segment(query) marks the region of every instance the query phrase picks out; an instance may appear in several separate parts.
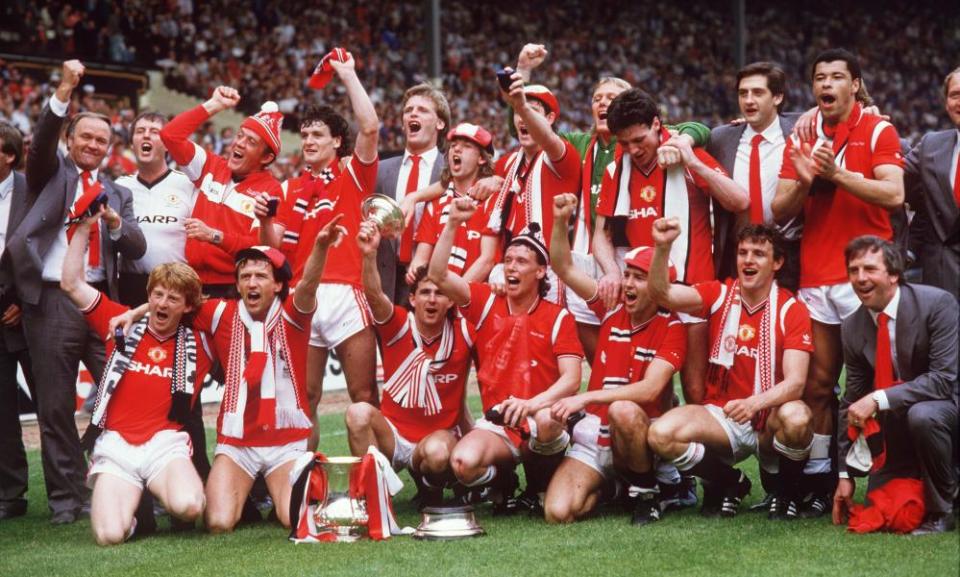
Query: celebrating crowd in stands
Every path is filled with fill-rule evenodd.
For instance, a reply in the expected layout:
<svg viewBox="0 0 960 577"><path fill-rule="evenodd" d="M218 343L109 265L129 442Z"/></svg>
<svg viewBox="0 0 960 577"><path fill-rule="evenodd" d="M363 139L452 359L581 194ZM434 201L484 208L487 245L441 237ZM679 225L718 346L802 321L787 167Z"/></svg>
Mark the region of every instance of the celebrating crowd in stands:
<svg viewBox="0 0 960 577"><path fill-rule="evenodd" d="M300 514L291 487L295 464L317 447L316 416L331 348L342 362L351 402L344 419L352 454L381 453L386 467L410 472L420 506L491 501L494 514L530 512L553 524L577 521L601 505L625 508L634 526L659 522L669 510L701 504L702 514L735 517L753 482L736 464L756 456L764 498L758 505L772 521L827 516L857 532L885 530L921 535L954 530L957 481L960 200L960 67L940 61L936 81L899 78L915 94L937 93L938 103L878 110L863 85L873 61L818 42L807 43L809 60L756 61L737 70L704 35L727 17L707 9L678 22L661 6L635 27L621 16L608 45L574 33L555 55L542 44L525 44L517 57L504 54L497 35L528 23L520 12L503 13L493 28L466 26L476 8L452 7L444 89L422 81L417 53L399 50L420 39L414 7L340 6L323 16L305 9L295 21L271 3L241 14L185 1L111 13L62 8L53 38L60 50L129 62L149 52L173 85L206 99L173 117L108 105L84 88L87 69L79 59L66 59L48 89L6 65L0 131L0 319L4 334L0 460L0 520L26 513L26 461L15 409L16 366L21 365L37 402L43 467L52 523L72 523L88 509L97 544L117 544L154 528L152 498L182 525L223 532L259 515L254 501L269 494L277 519L298 540L316 538L314 523ZM98 382L90 425L81 439L74 422L74 383L81 360ZM198 392L213 381L224 387L212 464L207 454ZM589 29L585 9L561 5L549 26ZM282 165L284 117L302 137L298 160ZM402 230L361 210L370 199L403 212ZM211 117L256 102L239 126L214 132ZM900 119L917 130L949 122L953 129L924 133L915 147L901 140ZM484 414L473 417L466 405L467 379L474 369ZM315 39L328 37L393 51L352 52ZM41 34L53 17L32 12L22 34ZM854 504L855 477L867 477L869 506ZM124 31L148 28L152 35L126 45ZM349 13L360 11L369 26L348 30ZM97 39L84 33L91 19L106 22ZM918 268L923 285L905 281L908 262ZM784 16L753 15L774 31ZM385 379L379 390L374 370L378 346ZM877 73L873 97L892 89ZM588 387L579 391L585 362L591 369ZM380 161L381 150L396 148L403 154ZM837 396L843 365L847 384ZM773 41L764 50L788 51Z"/></svg>

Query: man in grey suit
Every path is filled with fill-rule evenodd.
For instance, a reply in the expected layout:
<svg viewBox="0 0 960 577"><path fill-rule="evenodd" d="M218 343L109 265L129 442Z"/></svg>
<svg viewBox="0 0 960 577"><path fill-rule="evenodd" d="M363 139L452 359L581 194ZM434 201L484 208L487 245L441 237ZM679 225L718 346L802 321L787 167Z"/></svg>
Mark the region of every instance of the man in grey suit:
<svg viewBox="0 0 960 577"><path fill-rule="evenodd" d="M402 155L380 161L375 192L393 198L399 203L403 201L407 194L439 181L444 162L440 149L451 122L450 107L443 92L429 84L423 83L412 87L405 92L403 105L402 124L405 140L405 149ZM419 203L414 209L415 214L401 239L392 239L382 242L378 251L378 268L384 293L396 304L406 304L409 288L405 279L407 266L411 260L414 249L413 235L423 209L423 203Z"/></svg>
<svg viewBox="0 0 960 577"><path fill-rule="evenodd" d="M848 276L862 305L842 322L844 360L847 368L846 389L840 405L838 436L840 478L833 502L833 523L842 523L848 513L855 487L846 460L851 444L847 426L862 430L874 416L880 425L886 456L884 465L869 475L868 488L873 489L894 478L919 477L923 482L927 517L914 534L938 533L952 530L955 524L952 511L957 485L956 473L952 465L953 447L958 427L957 385L958 329L958 305L955 298L941 289L920 285L909 285L902 282L903 260L895 245L878 237L866 235L853 239L845 249Z"/></svg>
<svg viewBox="0 0 960 577"><path fill-rule="evenodd" d="M20 321L21 313L14 286L14 277L5 259L0 256L0 520L25 515L27 507L26 495L28 479L28 470L19 417L17 367L22 368L32 393L33 383L29 356ZM24 157L22 136L17 128L5 122L0 122L0 255L4 255L6 241L16 229L31 205L28 201L24 174L16 171Z"/></svg>
<svg viewBox="0 0 960 577"><path fill-rule="evenodd" d="M737 214L731 213L718 204L714 204L714 264L718 279L736 278L736 236L739 229L746 224L775 224L770 206L776 191L785 143L798 117L799 113L782 113L786 88L786 75L780 67L770 62L754 62L739 70L737 76L737 92L739 109L746 122L719 126L713 129L706 149L751 196L750 210ZM799 279L799 243L800 227L795 221L779 228L785 239L785 262L778 275L778 284L796 293ZM752 171L754 161L758 162L759 171ZM757 146L752 142L759 136Z"/></svg>
<svg viewBox="0 0 960 577"><path fill-rule="evenodd" d="M105 361L104 343L91 332L82 315L58 286L69 236L86 209L105 194L108 206L96 243L91 239L88 255L87 281L116 299L118 290L118 255L135 260L145 253L146 243L134 217L131 192L99 176L99 168L107 152L111 134L109 118L89 112L76 115L69 123L66 132L68 155L63 158L57 151L60 131L66 116L72 94L85 69L78 60L63 63L61 82L41 114L28 155L26 173L28 200L34 203L7 244L4 259L8 260L16 280L16 290L22 304L24 331L33 361L33 371L36 377L38 418L41 432L43 466L52 524L72 523L79 515L88 493L84 485L86 469L74 419L75 391L78 363L82 360L98 383Z"/></svg>
<svg viewBox="0 0 960 577"><path fill-rule="evenodd" d="M910 248L921 265L923 283L944 289L960 300L960 169L957 164L960 153L960 67L947 74L944 84L944 92L947 113L956 129L927 133L905 158L904 176L907 202L917 212L910 226Z"/></svg>

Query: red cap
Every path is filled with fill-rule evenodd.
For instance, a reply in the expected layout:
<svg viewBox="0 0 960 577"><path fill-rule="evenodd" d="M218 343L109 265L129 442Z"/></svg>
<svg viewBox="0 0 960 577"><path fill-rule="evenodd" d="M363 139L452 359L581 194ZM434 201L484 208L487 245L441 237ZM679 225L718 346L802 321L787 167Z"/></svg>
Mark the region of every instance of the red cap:
<svg viewBox="0 0 960 577"><path fill-rule="evenodd" d="M654 248L647 246L642 246L633 249L626 253L624 260L625 264L645 272L649 273L653 258L654 252ZM669 280L671 283L676 281L677 277L677 272L672 262L669 262Z"/></svg>
<svg viewBox="0 0 960 577"><path fill-rule="evenodd" d="M349 59L350 55L344 48L336 47L329 53L324 56L315 68L308 82L309 86L314 89L319 90L325 87L332 79L334 75L334 70L330 63L331 59L340 62L345 62Z"/></svg>
<svg viewBox="0 0 960 577"><path fill-rule="evenodd" d="M237 265L244 260L252 258L260 260L264 258L270 262L277 275L277 279L281 281L292 279L292 272L289 264L283 253L277 249L267 246L260 246L254 246L238 251L235 257L235 264Z"/></svg>
<svg viewBox="0 0 960 577"><path fill-rule="evenodd" d="M492 154L493 152L493 137L491 133L483 127L470 123L460 123L452 130L447 133L447 141L452 141L456 138L463 138L471 141L481 148L486 150Z"/></svg>
<svg viewBox="0 0 960 577"><path fill-rule="evenodd" d="M279 156L281 148L280 133L282 125L283 116L279 111L278 105L272 101L268 101L262 105L260 112L245 119L241 125L242 128L246 128L253 131L265 141L275 155Z"/></svg>
<svg viewBox="0 0 960 577"><path fill-rule="evenodd" d="M546 87L542 85L526 85L524 88L524 92L527 97L539 100L552 112L559 116L560 112L559 102L553 93Z"/></svg>

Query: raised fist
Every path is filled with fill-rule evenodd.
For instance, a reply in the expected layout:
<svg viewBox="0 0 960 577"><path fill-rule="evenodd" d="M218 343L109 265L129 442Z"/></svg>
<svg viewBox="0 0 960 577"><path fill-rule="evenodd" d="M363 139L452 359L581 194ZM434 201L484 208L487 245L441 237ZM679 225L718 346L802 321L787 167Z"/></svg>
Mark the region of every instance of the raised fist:
<svg viewBox="0 0 960 577"><path fill-rule="evenodd" d="M660 218L655 221L652 226L652 236L656 245L670 245L681 234L681 228L679 220L675 217L669 218Z"/></svg>
<svg viewBox="0 0 960 577"><path fill-rule="evenodd" d="M548 54L548 52L543 44L528 43L522 49L518 57L517 69L521 71L529 71L534 69L543 63Z"/></svg>
<svg viewBox="0 0 960 577"><path fill-rule="evenodd" d="M461 197L455 199L451 202L449 216L449 221L458 224L466 222L471 218L477 209L477 205L475 201L468 197Z"/></svg>
<svg viewBox="0 0 960 577"><path fill-rule="evenodd" d="M555 222L569 222L570 218L577 208L578 202L577 196L569 192L555 196L554 201L553 213Z"/></svg>
<svg viewBox="0 0 960 577"><path fill-rule="evenodd" d="M61 86L73 90L77 86L85 71L84 65L78 60L72 59L64 62L62 66L61 82Z"/></svg>

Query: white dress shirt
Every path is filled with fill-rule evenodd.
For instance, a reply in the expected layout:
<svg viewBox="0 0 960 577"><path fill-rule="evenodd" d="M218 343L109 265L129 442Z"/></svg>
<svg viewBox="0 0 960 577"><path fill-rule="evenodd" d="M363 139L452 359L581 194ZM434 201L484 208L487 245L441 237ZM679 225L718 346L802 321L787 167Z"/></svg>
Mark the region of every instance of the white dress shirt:
<svg viewBox="0 0 960 577"><path fill-rule="evenodd" d="M780 124L779 115L773 121L761 134L764 139L759 145L761 190L763 207L763 218L765 223L773 224L774 220L771 205L776 193L786 140ZM750 191L750 161L753 137L758 133L748 124L744 130L737 147L732 178L746 190ZM791 222L779 228L789 240L799 238L799 226Z"/></svg>
<svg viewBox="0 0 960 577"><path fill-rule="evenodd" d="M893 366L894 376L894 380L897 380L899 372L898 367L896 340L896 318L900 297L900 290L898 285L893 296L882 312L886 314L889 318L887 329L889 334L889 340L891 347L891 358ZM877 403L879 411L888 410L890 405L884 390L876 390L873 394L873 398ZM879 313L868 308L868 312L876 325Z"/></svg>

